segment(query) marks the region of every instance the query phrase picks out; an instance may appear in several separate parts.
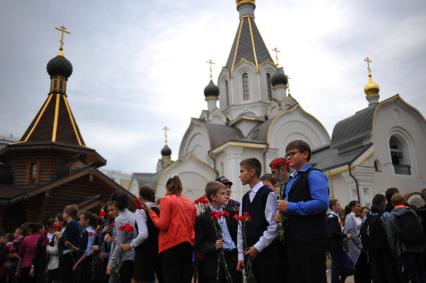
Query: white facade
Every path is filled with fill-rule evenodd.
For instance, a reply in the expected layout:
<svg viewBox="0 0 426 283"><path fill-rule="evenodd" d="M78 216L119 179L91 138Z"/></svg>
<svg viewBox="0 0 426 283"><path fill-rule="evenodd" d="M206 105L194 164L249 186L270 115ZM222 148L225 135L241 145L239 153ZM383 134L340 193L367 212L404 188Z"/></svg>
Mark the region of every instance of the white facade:
<svg viewBox="0 0 426 283"><path fill-rule="evenodd" d="M168 167L158 172L156 179L156 196L161 197L164 193L167 179L176 174L181 177L185 194L192 199L203 195L206 183L224 175L233 182L233 198L238 199L249 189L243 187L239 180L239 164L243 159L255 157L262 163L264 173L269 172L269 163L274 159L285 154L285 146L292 140L305 140L314 150L313 163L329 176L330 197L338 198L343 205L352 200L359 199L363 205L369 205L374 195L380 193L391 187L396 187L403 193L418 191L426 187L426 123L422 115L398 96L379 102L379 89L377 84L368 84L374 86L367 95L370 107L363 110L371 120L367 121L362 119L344 129L335 130L342 121L337 123L332 138L318 119L307 113L291 94L287 93L287 80L282 69L275 66L254 22L254 5L246 3L239 6L240 22L227 64L223 67L218 79L219 97L206 94L207 110L203 110L199 118L193 118L182 140L179 151L179 159ZM364 123L362 132L358 132L359 123ZM282 72L281 79L276 75ZM344 137L349 133L350 137Z"/></svg>

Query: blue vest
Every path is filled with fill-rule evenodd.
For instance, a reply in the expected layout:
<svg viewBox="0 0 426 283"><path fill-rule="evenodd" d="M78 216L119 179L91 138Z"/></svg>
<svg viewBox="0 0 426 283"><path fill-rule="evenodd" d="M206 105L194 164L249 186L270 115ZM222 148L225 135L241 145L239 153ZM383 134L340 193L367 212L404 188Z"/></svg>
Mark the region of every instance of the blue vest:
<svg viewBox="0 0 426 283"><path fill-rule="evenodd" d="M265 212L266 204L268 196L272 191L264 185L257 192L251 203L248 192L244 195L242 200L243 204L243 208L242 213L248 212L251 217L251 221L246 222L247 247L253 246L260 238L269 225L268 221L265 217Z"/></svg>

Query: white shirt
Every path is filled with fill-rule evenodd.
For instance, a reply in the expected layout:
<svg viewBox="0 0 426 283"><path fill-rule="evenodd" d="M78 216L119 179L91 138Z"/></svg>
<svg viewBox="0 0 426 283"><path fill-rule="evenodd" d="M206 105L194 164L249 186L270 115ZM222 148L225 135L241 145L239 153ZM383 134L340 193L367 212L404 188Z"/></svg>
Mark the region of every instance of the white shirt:
<svg viewBox="0 0 426 283"><path fill-rule="evenodd" d="M259 239L254 246L259 253L269 246L279 234L278 223L275 222L274 217L277 210L276 201L277 203L277 198L275 193L271 192L268 196L265 208L265 217L269 224L267 228ZM238 252L238 260L244 260L243 240L242 227L241 223L239 223L238 228L237 240ZM249 192L249 196L250 202L252 202L260 188L264 186L263 182L258 182ZM243 207L243 200L241 203L239 214L242 215ZM255 215L251 217L256 217Z"/></svg>
<svg viewBox="0 0 426 283"><path fill-rule="evenodd" d="M144 242L148 237L149 236L147 227L146 223L147 221L147 217L146 212L142 209L137 209L135 212L135 218L138 230L138 235L130 242L130 246L131 248L135 248Z"/></svg>

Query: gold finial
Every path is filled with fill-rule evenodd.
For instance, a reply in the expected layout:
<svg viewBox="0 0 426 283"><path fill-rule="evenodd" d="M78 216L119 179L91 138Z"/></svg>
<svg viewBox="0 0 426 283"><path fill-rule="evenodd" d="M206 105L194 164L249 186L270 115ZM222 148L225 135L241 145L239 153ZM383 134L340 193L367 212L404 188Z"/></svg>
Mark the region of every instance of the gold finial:
<svg viewBox="0 0 426 283"><path fill-rule="evenodd" d="M168 134L167 132L171 130L166 126L163 128L161 129L164 131L165 141L166 146L168 143Z"/></svg>
<svg viewBox="0 0 426 283"><path fill-rule="evenodd" d="M255 4L256 0L236 0L237 7L240 5L247 3Z"/></svg>
<svg viewBox="0 0 426 283"><path fill-rule="evenodd" d="M277 47L276 47L271 50L275 52L275 58L276 62L275 63L277 68L279 66L278 53L280 53L280 49L279 51Z"/></svg>
<svg viewBox="0 0 426 283"><path fill-rule="evenodd" d="M364 91L367 96L375 96L379 95L380 86L372 79L371 64L372 62L369 57L367 57L363 60L367 63L368 77L368 81L364 88Z"/></svg>
<svg viewBox="0 0 426 283"><path fill-rule="evenodd" d="M211 81L212 79L212 65L216 64L210 59L207 61L205 62L209 64L210 79Z"/></svg>
<svg viewBox="0 0 426 283"><path fill-rule="evenodd" d="M64 33L71 34L71 33L67 31L65 26L61 25L63 26L58 27L60 28L56 27L55 29L61 32L60 47L58 53L58 55L63 56L64 54L63 48L64 44Z"/></svg>

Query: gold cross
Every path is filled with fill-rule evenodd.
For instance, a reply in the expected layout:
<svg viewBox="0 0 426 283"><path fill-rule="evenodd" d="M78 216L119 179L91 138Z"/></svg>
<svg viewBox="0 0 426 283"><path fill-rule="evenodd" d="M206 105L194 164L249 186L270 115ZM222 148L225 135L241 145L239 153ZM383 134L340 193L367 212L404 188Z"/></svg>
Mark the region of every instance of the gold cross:
<svg viewBox="0 0 426 283"><path fill-rule="evenodd" d="M207 63L211 66L209 66L210 76L210 80L212 80L212 65L216 64L210 59L205 63Z"/></svg>
<svg viewBox="0 0 426 283"><path fill-rule="evenodd" d="M368 58L370 57L365 57L367 58L363 60L366 62L367 62L368 76L370 78L372 77L371 70L370 62L371 63L373 62Z"/></svg>
<svg viewBox="0 0 426 283"><path fill-rule="evenodd" d="M168 142L168 134L166 133L170 130L166 125L162 130L164 131L165 139L165 144L169 143Z"/></svg>
<svg viewBox="0 0 426 283"><path fill-rule="evenodd" d="M278 53L280 53L280 49L279 51L277 47L276 47L271 50L275 52L276 65L278 68L279 62L278 57Z"/></svg>
<svg viewBox="0 0 426 283"><path fill-rule="evenodd" d="M59 27L55 27L55 29L61 32L60 47L58 53L58 55L62 55L62 56L64 55L63 51L64 41L64 33L68 34L72 34L70 32L66 31L66 27L62 25L58 28Z"/></svg>

